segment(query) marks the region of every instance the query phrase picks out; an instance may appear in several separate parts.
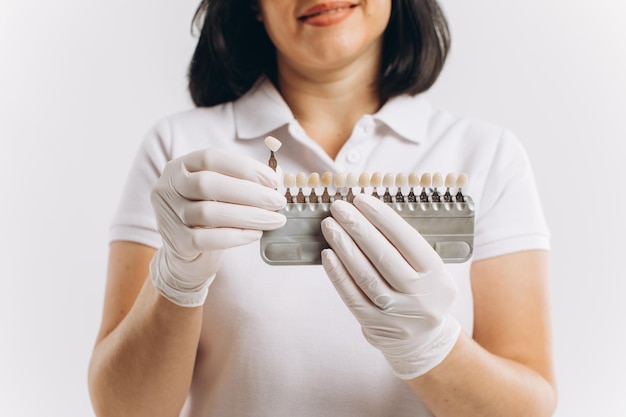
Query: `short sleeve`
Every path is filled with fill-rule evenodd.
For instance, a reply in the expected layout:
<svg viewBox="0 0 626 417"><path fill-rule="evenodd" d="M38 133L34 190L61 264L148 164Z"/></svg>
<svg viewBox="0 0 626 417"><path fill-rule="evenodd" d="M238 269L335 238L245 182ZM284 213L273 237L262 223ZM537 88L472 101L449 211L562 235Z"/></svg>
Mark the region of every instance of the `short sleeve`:
<svg viewBox="0 0 626 417"><path fill-rule="evenodd" d="M474 261L525 250L550 250L550 236L538 195L534 174L525 150L517 138L510 131L504 131L500 138L487 173L481 201L476 206Z"/></svg>
<svg viewBox="0 0 626 417"><path fill-rule="evenodd" d="M162 240L158 231L154 214L150 199L151 189L161 174L171 155L171 137L169 124L165 119L153 127L144 138L131 166L118 206L110 225L110 241L130 241L147 245L158 249L162 244Z"/></svg>

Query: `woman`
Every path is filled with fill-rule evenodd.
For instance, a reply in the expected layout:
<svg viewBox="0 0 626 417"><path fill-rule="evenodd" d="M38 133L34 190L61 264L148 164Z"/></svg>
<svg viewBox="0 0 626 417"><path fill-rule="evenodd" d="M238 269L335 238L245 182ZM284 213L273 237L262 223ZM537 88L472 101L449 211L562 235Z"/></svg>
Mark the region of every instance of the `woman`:
<svg viewBox="0 0 626 417"><path fill-rule="evenodd" d="M205 20L190 70L190 93L199 108L164 119L148 135L136 159L113 225L103 320L90 367L90 391L98 416L195 416L530 416L552 416L556 401L550 342L548 294L548 237L528 161L520 144L509 132L484 123L456 118L432 107L419 95L434 83L444 63L449 44L446 22L435 0L371 0L322 3L314 0L261 0L256 4L226 0L203 1L196 18ZM269 134L283 140L278 161L285 172L435 172L469 172L471 180L468 190L476 202L475 248L471 262L444 265L417 233L376 199L361 196L352 204L336 202L322 228L332 249L323 252L323 266L271 267L260 261L258 242L263 230L279 229L286 220L277 211L285 205L277 175L262 162L268 159L263 140Z"/></svg>

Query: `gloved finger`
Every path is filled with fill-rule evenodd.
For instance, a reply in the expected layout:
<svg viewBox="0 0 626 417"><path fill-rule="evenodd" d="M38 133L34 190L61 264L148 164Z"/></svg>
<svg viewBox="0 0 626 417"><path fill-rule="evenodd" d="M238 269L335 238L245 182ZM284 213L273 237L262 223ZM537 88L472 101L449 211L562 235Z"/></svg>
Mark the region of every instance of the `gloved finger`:
<svg viewBox="0 0 626 417"><path fill-rule="evenodd" d="M225 228L214 228L210 229L202 228L188 228L185 232L178 236L176 240L183 240L179 242L174 243L178 245L185 245L199 252L203 252L227 249L248 244L259 240L262 235L262 231L249 229ZM187 242L182 241L187 240Z"/></svg>
<svg viewBox="0 0 626 417"><path fill-rule="evenodd" d="M349 274L352 280L374 305L383 310L390 308L393 304L394 292L350 236L335 219L328 217L322 221L321 227L323 235L333 250L333 257L337 257L340 261L347 274Z"/></svg>
<svg viewBox="0 0 626 417"><path fill-rule="evenodd" d="M415 270L425 273L432 271L437 271L443 269L443 262L434 249L423 237L419 232L412 227L388 205L376 198L366 195L360 194L355 197L353 203L366 218L385 236L402 255L406 260Z"/></svg>
<svg viewBox="0 0 626 417"><path fill-rule="evenodd" d="M180 214L181 221L186 225L192 227L218 228L222 227L246 229L267 230L273 230L282 227L286 221L285 215L275 212L255 207L211 201L198 201L185 204Z"/></svg>
<svg viewBox="0 0 626 417"><path fill-rule="evenodd" d="M387 238L370 223L367 218L352 205L344 201L336 201L331 206L331 215L351 237L373 265L392 288L401 293L413 294L419 292L419 281L421 276L403 257ZM357 264L351 267L355 261L340 257L348 269L353 272L352 268L358 268ZM333 243L327 238L328 243L334 248ZM412 229L405 221L407 228ZM330 240L334 239L331 233Z"/></svg>
<svg viewBox="0 0 626 417"><path fill-rule="evenodd" d="M322 264L325 271L343 301L357 319L361 321L367 313L375 308L354 281L341 261L332 249L324 249L321 254Z"/></svg>
<svg viewBox="0 0 626 417"><path fill-rule="evenodd" d="M180 161L184 166L188 172L209 171L214 171L232 177L250 181L272 188L277 188L280 182L280 178L275 171L268 166L248 156L217 148L209 148L192 152L180 158Z"/></svg>
<svg viewBox="0 0 626 417"><path fill-rule="evenodd" d="M173 186L177 193L189 200L212 200L244 205L260 207L269 210L278 210L285 206L287 200L277 190L257 183L228 176L220 173L208 171L193 172L189 173L183 171L175 174L172 180Z"/></svg>

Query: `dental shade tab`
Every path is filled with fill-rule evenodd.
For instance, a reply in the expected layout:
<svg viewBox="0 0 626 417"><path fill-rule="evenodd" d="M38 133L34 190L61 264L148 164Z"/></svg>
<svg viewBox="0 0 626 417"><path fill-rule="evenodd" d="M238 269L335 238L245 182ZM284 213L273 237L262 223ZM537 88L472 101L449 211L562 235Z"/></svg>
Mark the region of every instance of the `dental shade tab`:
<svg viewBox="0 0 626 417"><path fill-rule="evenodd" d="M301 172L296 174L284 173L283 180L287 204L280 212L286 216L287 222L280 230L264 231L260 243L261 258L269 265L312 265L321 264L321 251L329 247L322 235L320 221L330 215L330 204L337 199L352 202L356 192L370 194L382 200L390 206L425 238L446 263L458 263L467 261L473 252L475 208L470 196L462 193L468 182L467 174L448 173L445 177L440 173L424 173L420 176L416 173L360 173L312 173L308 175ZM275 170L277 165L274 153L281 145L277 138L268 137L265 142L271 152L269 165Z"/></svg>

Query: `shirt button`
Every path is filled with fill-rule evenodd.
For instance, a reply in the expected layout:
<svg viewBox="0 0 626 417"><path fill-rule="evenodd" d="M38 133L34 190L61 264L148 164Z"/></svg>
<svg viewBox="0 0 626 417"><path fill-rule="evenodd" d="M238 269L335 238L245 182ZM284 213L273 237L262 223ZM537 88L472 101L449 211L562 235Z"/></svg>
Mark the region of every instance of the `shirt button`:
<svg viewBox="0 0 626 417"><path fill-rule="evenodd" d="M348 152L347 157L346 157L348 162L353 163L354 163L358 162L360 158L360 154L359 152L355 150L352 150Z"/></svg>

